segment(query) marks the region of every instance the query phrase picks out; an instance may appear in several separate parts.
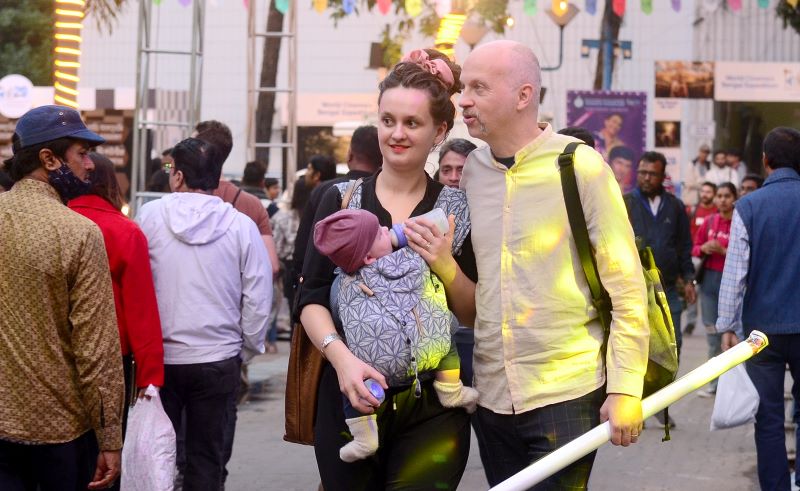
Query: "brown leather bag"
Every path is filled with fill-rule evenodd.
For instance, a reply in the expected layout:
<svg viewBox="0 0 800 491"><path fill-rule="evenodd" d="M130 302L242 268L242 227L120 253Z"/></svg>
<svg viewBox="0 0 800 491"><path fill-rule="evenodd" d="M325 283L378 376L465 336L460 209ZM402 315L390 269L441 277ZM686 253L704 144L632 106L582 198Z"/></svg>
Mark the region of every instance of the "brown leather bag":
<svg viewBox="0 0 800 491"><path fill-rule="evenodd" d="M284 440L289 442L310 445L314 445L314 422L316 413L317 395L324 361L318 348L311 342L301 324L297 323L293 330L287 375L285 399L285 431Z"/></svg>
<svg viewBox="0 0 800 491"><path fill-rule="evenodd" d="M297 323L294 327L293 331L288 365L285 398L285 431L284 440L289 442L310 445L314 445L314 425L316 413L319 385L322 374L324 360L320 351L310 340L301 324ZM342 200L342 210L347 207L354 192L361 183L362 179L350 182ZM302 288L302 279L298 288Z"/></svg>

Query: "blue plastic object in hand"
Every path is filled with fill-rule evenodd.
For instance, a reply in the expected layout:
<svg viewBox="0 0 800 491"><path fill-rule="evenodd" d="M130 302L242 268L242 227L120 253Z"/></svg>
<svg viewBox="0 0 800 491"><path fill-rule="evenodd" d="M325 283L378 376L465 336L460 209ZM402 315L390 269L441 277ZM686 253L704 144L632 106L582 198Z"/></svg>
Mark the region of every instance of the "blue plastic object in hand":
<svg viewBox="0 0 800 491"><path fill-rule="evenodd" d="M382 404L385 399L385 392L380 383L375 380L370 378L364 381L366 386L372 395Z"/></svg>

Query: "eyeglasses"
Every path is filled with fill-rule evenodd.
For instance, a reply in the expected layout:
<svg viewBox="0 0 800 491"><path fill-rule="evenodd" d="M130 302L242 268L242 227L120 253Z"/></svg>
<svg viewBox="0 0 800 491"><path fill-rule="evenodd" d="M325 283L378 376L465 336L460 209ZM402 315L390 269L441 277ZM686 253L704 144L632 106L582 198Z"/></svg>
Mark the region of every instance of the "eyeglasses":
<svg viewBox="0 0 800 491"><path fill-rule="evenodd" d="M174 163L164 163L162 167L164 172L168 173L172 172L171 171L174 167Z"/></svg>
<svg viewBox="0 0 800 491"><path fill-rule="evenodd" d="M648 177L663 177L663 174L659 172L656 172L644 170L638 170L637 172L639 176L650 178Z"/></svg>

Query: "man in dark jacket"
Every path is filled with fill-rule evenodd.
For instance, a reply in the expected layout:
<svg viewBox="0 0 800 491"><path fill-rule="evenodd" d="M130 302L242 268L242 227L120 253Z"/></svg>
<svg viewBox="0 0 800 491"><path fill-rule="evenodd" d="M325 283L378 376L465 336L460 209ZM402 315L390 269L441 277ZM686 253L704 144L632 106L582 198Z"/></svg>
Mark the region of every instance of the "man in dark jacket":
<svg viewBox="0 0 800 491"><path fill-rule="evenodd" d="M675 330L678 354L680 354L682 339L680 320L682 311L682 302L677 289L677 278L682 278L684 286L684 298L688 304L696 303L696 293L694 283L694 267L691 261L692 238L690 232L689 220L682 202L664 189L663 183L666 176L666 157L658 152L649 151L644 153L639 164L637 174L637 187L624 197L630 220L635 234L638 247L642 248L648 246L652 248L656 264L661 271L663 284ZM676 426L670 416L669 421L664 421L663 412L656 414L660 427L667 424L671 427Z"/></svg>
<svg viewBox="0 0 800 491"><path fill-rule="evenodd" d="M678 350L680 351L682 338L680 322L682 303L677 290L677 280L682 277L684 284L684 299L692 305L696 300L696 291L693 283L694 269L691 259L692 242L688 218L683 203L671 193L664 190L663 183L665 177L666 159L663 154L651 151L644 153L640 161L637 174L637 188L624 197L630 219L639 247L652 247L656 263L663 275L663 283L676 333Z"/></svg>
<svg viewBox="0 0 800 491"><path fill-rule="evenodd" d="M325 181L314 188L305 207L298 229L294 245L293 261L294 265L293 271L287 272L284 281L289 279L296 285L297 277L302 270L306 251L310 238L315 214L324 194L336 184L369 176L375 173L380 167L382 163L382 157L378 143L377 128L371 125L366 125L357 128L353 134L347 156L347 163L349 170L346 176Z"/></svg>

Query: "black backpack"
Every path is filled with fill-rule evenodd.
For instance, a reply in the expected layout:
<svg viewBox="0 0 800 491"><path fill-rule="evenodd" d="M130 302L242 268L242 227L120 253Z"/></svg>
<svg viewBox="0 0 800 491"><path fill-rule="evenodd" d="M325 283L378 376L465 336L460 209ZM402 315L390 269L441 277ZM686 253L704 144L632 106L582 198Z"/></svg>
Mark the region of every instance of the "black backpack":
<svg viewBox="0 0 800 491"><path fill-rule="evenodd" d="M662 283L661 274L657 267L650 247L643 247L638 251L647 288L648 318L650 330L649 350L647 370L644 378L643 397L648 396L673 382L678 370L678 359L676 337L665 292ZM590 242L575 175L574 164L575 151L581 142L572 142L567 145L564 151L558 158L562 187L569 221L576 247L591 293L593 305L598 312L604 332L602 351L604 361L610 331L611 313L613 308L609 295L602 285L597 270L596 262ZM670 440L668 409L664 408L665 434L663 441Z"/></svg>

